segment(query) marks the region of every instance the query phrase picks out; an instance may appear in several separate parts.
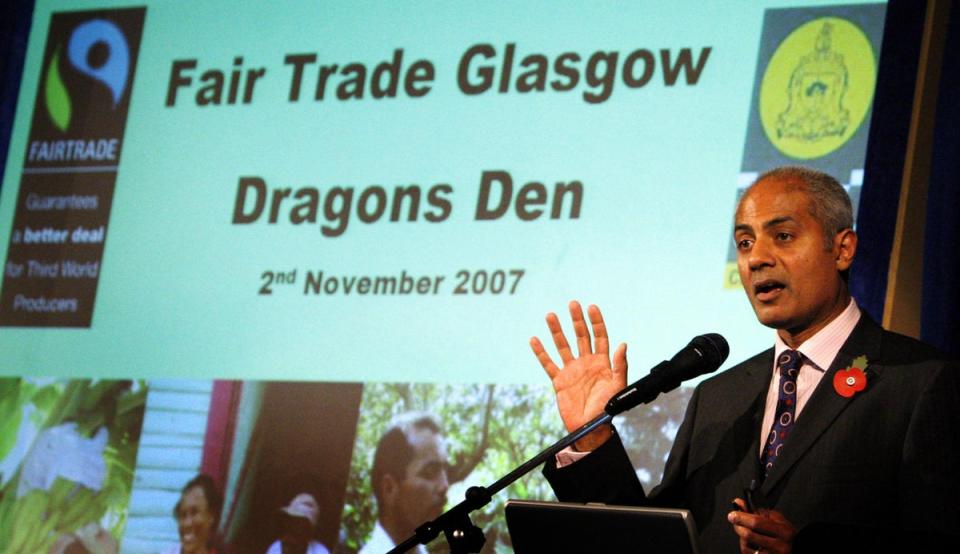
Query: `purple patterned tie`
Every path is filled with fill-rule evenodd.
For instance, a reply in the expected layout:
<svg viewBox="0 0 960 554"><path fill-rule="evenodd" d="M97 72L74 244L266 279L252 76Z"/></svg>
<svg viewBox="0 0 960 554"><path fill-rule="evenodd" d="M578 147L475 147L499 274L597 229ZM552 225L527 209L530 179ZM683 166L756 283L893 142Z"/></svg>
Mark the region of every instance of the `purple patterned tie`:
<svg viewBox="0 0 960 554"><path fill-rule="evenodd" d="M761 454L760 461L764 471L764 478L768 474L780 453L784 442L791 431L794 424L797 394L797 377L801 364L801 356L799 352L792 350L785 350L779 355L778 362L780 376L778 390L778 398L774 421L767 439L766 445Z"/></svg>

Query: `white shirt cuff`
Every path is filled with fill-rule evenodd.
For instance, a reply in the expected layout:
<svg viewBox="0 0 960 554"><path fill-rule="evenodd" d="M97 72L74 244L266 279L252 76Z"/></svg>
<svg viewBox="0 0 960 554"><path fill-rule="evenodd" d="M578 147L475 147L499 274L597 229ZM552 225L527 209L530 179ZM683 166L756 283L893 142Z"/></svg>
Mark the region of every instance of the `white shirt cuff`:
<svg viewBox="0 0 960 554"><path fill-rule="evenodd" d="M589 451L585 452L577 451L572 446L568 446L555 455L558 468L562 468L570 465L580 460L591 453Z"/></svg>

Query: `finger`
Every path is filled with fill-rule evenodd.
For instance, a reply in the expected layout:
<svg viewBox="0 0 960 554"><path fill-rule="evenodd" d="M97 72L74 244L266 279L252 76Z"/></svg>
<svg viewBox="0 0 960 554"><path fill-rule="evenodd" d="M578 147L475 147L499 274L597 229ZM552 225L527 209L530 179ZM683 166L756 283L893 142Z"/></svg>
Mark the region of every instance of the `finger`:
<svg viewBox="0 0 960 554"><path fill-rule="evenodd" d="M750 528L757 534L772 537L786 538L787 534L787 526L786 526L770 517L770 512L766 510L758 510L758 514L747 514L751 519L742 524Z"/></svg>
<svg viewBox="0 0 960 554"><path fill-rule="evenodd" d="M759 546L769 548L779 548L791 540L794 534L792 526L788 523L784 524L771 519L766 513L756 514L741 512L731 512L728 516L728 520L732 523L736 533L750 543Z"/></svg>
<svg viewBox="0 0 960 554"><path fill-rule="evenodd" d="M746 503L742 498L736 498L731 502L735 507L735 511L728 512L728 520L732 523L734 522L739 514L737 512L749 513ZM741 533L737 533L740 538L739 546L741 554L755 554L757 550L757 546L754 544L749 542L741 536ZM734 531L736 532L738 528L742 529L746 529L745 527L734 524Z"/></svg>
<svg viewBox="0 0 960 554"><path fill-rule="evenodd" d="M559 372L559 369L545 350L540 340L536 337L532 337L530 340L530 345L534 354L549 377L552 381Z"/></svg>
<svg viewBox="0 0 960 554"><path fill-rule="evenodd" d="M739 510L748 513L748 509L745 500L744 500L740 498L737 498L732 501L741 509Z"/></svg>
<svg viewBox="0 0 960 554"><path fill-rule="evenodd" d="M781 513L775 510L764 509L760 511L763 516L765 516L769 526L769 534L770 534L787 543L791 543L796 535L796 529L790 521Z"/></svg>
<svg viewBox="0 0 960 554"><path fill-rule="evenodd" d="M546 315L546 321L561 360L565 364L574 359L572 352L561 327L559 319L555 313L552 312Z"/></svg>
<svg viewBox="0 0 960 554"><path fill-rule="evenodd" d="M593 335L595 340L595 353L607 355L609 351L609 341L605 325L602 314L597 306L591 304L588 308L588 316L592 326Z"/></svg>
<svg viewBox="0 0 960 554"><path fill-rule="evenodd" d="M622 385L626 387L628 367L626 354L627 350L627 346L626 343L621 343L614 352L612 368L612 372L614 379L621 383Z"/></svg>
<svg viewBox="0 0 960 554"><path fill-rule="evenodd" d="M770 537L756 533L750 528L744 525L733 525L733 531L741 540L747 544L747 548L754 550L766 546L765 540L766 541L770 540Z"/></svg>
<svg viewBox="0 0 960 554"><path fill-rule="evenodd" d="M774 522L783 525L783 526L792 528L792 525L783 514L778 511L774 510L764 510L764 513Z"/></svg>
<svg viewBox="0 0 960 554"><path fill-rule="evenodd" d="M575 301L571 301L569 305L569 311L572 319L574 331L578 348L578 353L581 357L592 353L590 334L579 302Z"/></svg>
<svg viewBox="0 0 960 554"><path fill-rule="evenodd" d="M758 550L766 552L785 552L786 543L783 540L776 537L770 537L756 533L749 528L741 525L734 525L733 530L740 538L740 544L741 552L746 545L747 552L754 552Z"/></svg>
<svg viewBox="0 0 960 554"><path fill-rule="evenodd" d="M773 554L772 551L762 549L764 548L760 545L754 544L745 539L739 536L739 545L741 554L757 554L761 552L765 554Z"/></svg>
<svg viewBox="0 0 960 554"><path fill-rule="evenodd" d="M733 527L734 532L740 537L740 554L755 554L757 550L757 545L748 541L744 537L749 535L748 528L734 523L741 520L739 518L741 512L744 514L750 514L747 510L747 502L741 498L734 498L731 504L736 505L736 510L727 514L727 520L734 524Z"/></svg>
<svg viewBox="0 0 960 554"><path fill-rule="evenodd" d="M751 531L756 524L757 516L749 512L743 511L733 511L728 513L727 520L735 527L741 527Z"/></svg>

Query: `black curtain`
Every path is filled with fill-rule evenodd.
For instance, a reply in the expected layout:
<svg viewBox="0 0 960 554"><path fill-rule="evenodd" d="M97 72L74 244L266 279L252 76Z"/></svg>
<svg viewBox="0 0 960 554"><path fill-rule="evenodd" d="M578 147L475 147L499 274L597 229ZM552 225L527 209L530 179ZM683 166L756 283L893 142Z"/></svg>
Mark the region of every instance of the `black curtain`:
<svg viewBox="0 0 960 554"><path fill-rule="evenodd" d="M931 176L929 185L927 215L924 239L924 269L921 332L923 339L956 356L960 356L960 101L956 98L960 90L960 2L953 1L951 8L942 66L932 153Z"/></svg>
<svg viewBox="0 0 960 554"><path fill-rule="evenodd" d="M0 9L0 70L0 176L5 166L21 78L34 5L34 0L7 0ZM2 181L0 181L0 189L2 189Z"/></svg>
<svg viewBox="0 0 960 554"><path fill-rule="evenodd" d="M879 322L883 316L889 264L894 235L910 122L924 19L923 5L917 2L892 0L887 7L886 20L879 61L877 83L866 155L864 179L857 216L857 231L860 238L855 262L851 269L850 284L852 292L860 307Z"/></svg>
<svg viewBox="0 0 960 554"><path fill-rule="evenodd" d="M911 0L891 0L888 6L865 167L864 185L861 194L857 225L860 242L856 261L851 271L851 289L861 307L879 321L883 315L888 270L896 220L924 21L924 4ZM960 106L956 99L960 87L960 3L953 1L942 67L936 118L924 237L924 266L921 320L921 338L954 355L960 354L960 270L960 134Z"/></svg>

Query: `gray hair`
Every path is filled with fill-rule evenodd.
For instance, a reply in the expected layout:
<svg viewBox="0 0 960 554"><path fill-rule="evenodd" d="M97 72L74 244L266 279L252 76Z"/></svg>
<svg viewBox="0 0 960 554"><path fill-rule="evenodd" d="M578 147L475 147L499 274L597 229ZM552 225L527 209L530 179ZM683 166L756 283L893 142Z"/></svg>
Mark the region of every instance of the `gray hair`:
<svg viewBox="0 0 960 554"><path fill-rule="evenodd" d="M824 232L827 250L832 248L835 235L844 230L853 228L853 212L851 200L841 184L833 177L821 171L801 166L781 166L763 173L754 181L750 188L765 180L775 180L783 182L800 184L811 199L810 206L811 216L818 221Z"/></svg>

